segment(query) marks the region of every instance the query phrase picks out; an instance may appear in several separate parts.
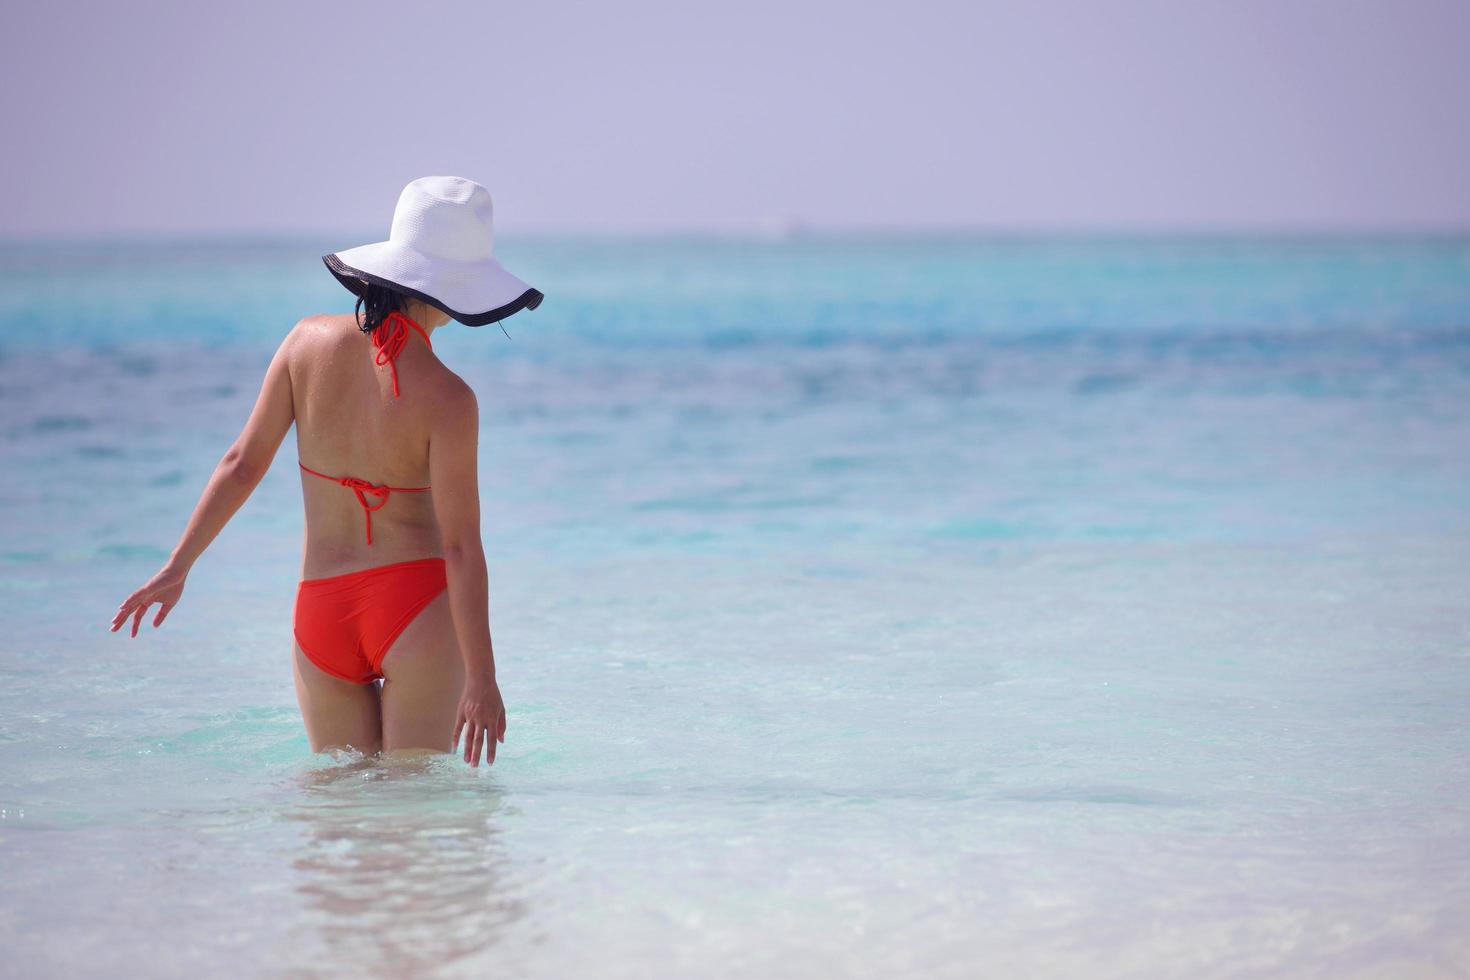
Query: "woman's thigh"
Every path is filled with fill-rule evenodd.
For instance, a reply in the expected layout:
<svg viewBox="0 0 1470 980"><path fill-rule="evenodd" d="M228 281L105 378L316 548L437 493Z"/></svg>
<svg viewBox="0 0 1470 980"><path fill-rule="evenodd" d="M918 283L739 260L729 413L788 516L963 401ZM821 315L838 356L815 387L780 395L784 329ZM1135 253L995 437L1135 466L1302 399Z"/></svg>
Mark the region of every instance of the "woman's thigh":
<svg viewBox="0 0 1470 980"><path fill-rule="evenodd" d="M295 687L312 751L349 747L370 755L381 749L381 714L377 684L355 684L327 674L306 658L298 645L293 643Z"/></svg>
<svg viewBox="0 0 1470 980"><path fill-rule="evenodd" d="M380 669L384 676L382 691L382 747L384 751L407 749L427 749L442 752L451 751L456 714L463 688L464 670L455 633L446 590L429 603L399 636L383 659Z"/></svg>

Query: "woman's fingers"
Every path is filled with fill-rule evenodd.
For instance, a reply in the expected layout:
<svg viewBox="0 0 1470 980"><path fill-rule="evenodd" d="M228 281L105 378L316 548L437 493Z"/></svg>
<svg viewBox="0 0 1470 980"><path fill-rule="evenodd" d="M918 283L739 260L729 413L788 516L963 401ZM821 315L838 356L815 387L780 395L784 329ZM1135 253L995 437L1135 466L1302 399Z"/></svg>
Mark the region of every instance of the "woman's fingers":
<svg viewBox="0 0 1470 980"><path fill-rule="evenodd" d="M120 604L112 622L112 630L116 631L132 612L139 594L135 592L126 599Z"/></svg>
<svg viewBox="0 0 1470 980"><path fill-rule="evenodd" d="M111 630L115 633L131 616L133 621L130 633L136 638L143 617L156 601L160 607L153 619L154 628L160 627L178 601L184 584L176 576L159 573L127 597L119 606L112 621Z"/></svg>
<svg viewBox="0 0 1470 980"><path fill-rule="evenodd" d="M497 742L503 742L506 725L506 716L503 708L491 723L487 724L461 712L457 719L451 749L457 751L463 734L463 760L471 766L478 767L482 759L489 765L494 763L497 753Z"/></svg>
<svg viewBox="0 0 1470 980"><path fill-rule="evenodd" d="M472 760L474 753L478 736L479 726L474 721L470 721L467 727L464 748L464 759L466 763L475 764Z"/></svg>

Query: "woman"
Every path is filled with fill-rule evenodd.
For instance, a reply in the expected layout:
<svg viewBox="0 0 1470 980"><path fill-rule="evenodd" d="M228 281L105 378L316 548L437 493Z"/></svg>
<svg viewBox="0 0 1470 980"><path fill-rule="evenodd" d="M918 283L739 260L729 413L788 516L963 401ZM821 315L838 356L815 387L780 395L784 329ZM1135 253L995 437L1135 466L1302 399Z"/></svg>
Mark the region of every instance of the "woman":
<svg viewBox="0 0 1470 980"><path fill-rule="evenodd" d="M312 749L351 747L367 753L405 749L455 750L463 732L466 763L493 762L507 725L496 677L488 620L487 573L480 537L477 480L478 405L470 387L435 358L430 335L450 319L476 327L540 305L543 295L505 270L492 256L492 201L485 187L461 177L430 177L412 181L400 195L388 240L324 256L328 269L358 297L354 314L309 316L297 323L276 351L247 424L213 473L177 546L162 569L120 605L111 626L114 632L132 617L132 637L150 606L160 604L152 624L158 628L181 597L189 569L262 479L287 431L295 424L305 509L305 549L294 613L294 669L297 694Z"/></svg>

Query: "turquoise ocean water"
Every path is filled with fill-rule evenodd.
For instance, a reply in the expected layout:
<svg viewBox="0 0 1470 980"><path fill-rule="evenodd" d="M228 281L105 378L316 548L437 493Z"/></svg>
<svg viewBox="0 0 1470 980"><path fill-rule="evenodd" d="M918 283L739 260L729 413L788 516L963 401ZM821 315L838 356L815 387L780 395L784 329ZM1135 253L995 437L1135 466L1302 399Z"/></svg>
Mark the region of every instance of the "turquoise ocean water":
<svg viewBox="0 0 1470 980"><path fill-rule="evenodd" d="M132 641L105 631L115 605L164 559L214 463L243 422L275 343L303 313L347 310L347 296L319 263L338 238L284 243L6 244L0 254L0 974L19 976L1028 977L1446 977L1470 974L1470 242L1459 240L1008 239L550 240L512 242L503 258L548 295L543 307L496 328L443 330L435 350L478 389L493 632L509 714L508 740L490 771L447 758L416 767L310 753L291 688L289 617L300 556L300 488L290 439L263 485L200 563L168 625Z"/></svg>

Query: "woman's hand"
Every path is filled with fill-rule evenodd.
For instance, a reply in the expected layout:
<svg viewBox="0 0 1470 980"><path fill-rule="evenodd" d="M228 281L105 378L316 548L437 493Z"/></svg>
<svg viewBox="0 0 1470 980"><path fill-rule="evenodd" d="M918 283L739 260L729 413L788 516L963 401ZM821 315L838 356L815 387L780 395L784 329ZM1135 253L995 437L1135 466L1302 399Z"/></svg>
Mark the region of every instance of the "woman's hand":
<svg viewBox="0 0 1470 980"><path fill-rule="evenodd" d="M133 621L130 635L136 638L142 618L151 604L157 601L161 606L153 620L153 626L157 629L180 599L188 571L166 566L140 588L134 592L120 605L111 625L111 631L116 632L131 614Z"/></svg>
<svg viewBox="0 0 1470 980"><path fill-rule="evenodd" d="M474 678L466 681L458 712L452 749L458 746L462 730L465 734L464 757L466 762L477 767L482 753L482 740L487 765L494 763L497 741L503 743L506 727L506 714L498 686L493 679Z"/></svg>

